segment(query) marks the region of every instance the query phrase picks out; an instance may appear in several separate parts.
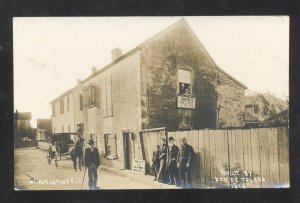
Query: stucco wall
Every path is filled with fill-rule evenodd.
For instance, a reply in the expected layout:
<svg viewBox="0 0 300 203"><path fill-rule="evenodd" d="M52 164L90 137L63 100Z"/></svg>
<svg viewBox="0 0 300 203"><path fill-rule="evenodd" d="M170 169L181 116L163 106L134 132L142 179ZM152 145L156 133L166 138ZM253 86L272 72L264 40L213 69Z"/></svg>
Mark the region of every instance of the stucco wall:
<svg viewBox="0 0 300 203"><path fill-rule="evenodd" d="M238 118L238 114L242 112L244 109L244 103L245 89L239 85L222 72L221 71L217 71L217 81L218 87L217 85L218 95L218 105L220 106L219 117L219 126L222 127L238 127L242 125Z"/></svg>
<svg viewBox="0 0 300 203"><path fill-rule="evenodd" d="M55 106L55 116L52 115L51 119L52 125L52 132L57 133L63 132L62 129L62 125L64 128L64 132L69 132L68 127L69 125L70 127L70 132L76 132L76 128L74 128L74 119L73 100L73 93L71 92L53 103ZM60 112L60 102L63 98L64 100L64 112L62 115ZM67 110L67 99L69 96L69 110Z"/></svg>

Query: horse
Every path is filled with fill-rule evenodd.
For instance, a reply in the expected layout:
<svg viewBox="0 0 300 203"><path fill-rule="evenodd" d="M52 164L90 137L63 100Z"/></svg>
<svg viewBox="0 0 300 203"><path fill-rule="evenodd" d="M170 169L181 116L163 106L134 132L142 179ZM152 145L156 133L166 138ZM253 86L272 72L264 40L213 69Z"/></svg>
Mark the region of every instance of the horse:
<svg viewBox="0 0 300 203"><path fill-rule="evenodd" d="M76 172L77 170L77 157L79 160L79 165L78 163L80 172L81 170L81 166L83 163L83 144L84 140L81 138L79 138L75 143L75 145L71 147L70 146L69 152L73 163L73 167Z"/></svg>

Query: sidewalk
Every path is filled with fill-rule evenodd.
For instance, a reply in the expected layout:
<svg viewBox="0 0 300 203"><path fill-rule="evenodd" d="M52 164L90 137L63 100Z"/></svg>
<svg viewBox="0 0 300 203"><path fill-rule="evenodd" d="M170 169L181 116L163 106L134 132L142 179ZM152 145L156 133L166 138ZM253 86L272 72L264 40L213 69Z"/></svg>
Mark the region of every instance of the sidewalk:
<svg viewBox="0 0 300 203"><path fill-rule="evenodd" d="M181 189L173 185L170 185L162 183L155 181L153 181L154 177L155 176L147 175L142 175L132 172L134 171L121 169L110 168L106 166L100 166L100 170L106 171L113 174L124 177L128 178L133 181L140 182L141 182L150 186L154 188L152 189ZM142 187L141 189L143 189Z"/></svg>

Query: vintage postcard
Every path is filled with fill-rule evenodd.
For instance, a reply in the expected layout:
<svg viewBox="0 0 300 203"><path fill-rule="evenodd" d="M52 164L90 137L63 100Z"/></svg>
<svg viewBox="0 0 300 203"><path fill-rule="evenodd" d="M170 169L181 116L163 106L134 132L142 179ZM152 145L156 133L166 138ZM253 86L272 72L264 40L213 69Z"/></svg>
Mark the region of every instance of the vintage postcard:
<svg viewBox="0 0 300 203"><path fill-rule="evenodd" d="M14 88L14 170L15 190L89 190L132 189L180 189L203 188L209 189L228 188L290 188L289 169L289 16L198 16L190 17L178 16L173 17L14 17L13 22Z"/></svg>

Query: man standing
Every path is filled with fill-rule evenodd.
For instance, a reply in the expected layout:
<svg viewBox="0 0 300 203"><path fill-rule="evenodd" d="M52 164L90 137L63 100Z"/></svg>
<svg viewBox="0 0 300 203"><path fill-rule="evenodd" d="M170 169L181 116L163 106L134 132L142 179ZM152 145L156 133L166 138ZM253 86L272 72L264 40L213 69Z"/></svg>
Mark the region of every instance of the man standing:
<svg viewBox="0 0 300 203"><path fill-rule="evenodd" d="M89 189L99 189L99 187L97 187L97 178L98 180L97 169L99 168L100 162L100 158L98 150L94 145L94 141L92 140L91 139L88 143L90 146L90 148L86 148L85 151L85 165L88 169L89 183Z"/></svg>
<svg viewBox="0 0 300 203"><path fill-rule="evenodd" d="M177 166L179 170L179 174L182 188L191 188L192 186L192 185L191 166L193 158L193 148L189 145L187 143L186 137L181 139L181 144L179 152L177 158Z"/></svg>
<svg viewBox="0 0 300 203"><path fill-rule="evenodd" d="M178 171L176 166L176 162L179 150L179 149L174 143L174 139L172 136L168 138L169 152L168 154L167 169L169 176L170 182L167 184L174 185L176 184L178 186L180 185L178 175Z"/></svg>
<svg viewBox="0 0 300 203"><path fill-rule="evenodd" d="M165 182L167 181L166 178L167 180L166 174L167 176L166 171L166 164L167 152L167 148L166 141L163 137L161 140L161 148L160 146L161 151L161 155L159 157L159 161L160 165L157 177L158 177L157 181L161 182Z"/></svg>

